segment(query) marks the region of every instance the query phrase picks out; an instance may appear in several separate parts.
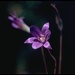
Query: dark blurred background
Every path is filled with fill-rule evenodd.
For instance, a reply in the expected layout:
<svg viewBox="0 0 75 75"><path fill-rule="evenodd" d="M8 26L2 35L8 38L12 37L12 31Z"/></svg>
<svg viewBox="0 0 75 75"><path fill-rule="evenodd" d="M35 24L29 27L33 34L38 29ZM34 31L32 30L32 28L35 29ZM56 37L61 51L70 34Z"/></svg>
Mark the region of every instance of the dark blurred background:
<svg viewBox="0 0 75 75"><path fill-rule="evenodd" d="M58 63L59 49L59 39L60 33L58 28L55 22L55 16L56 12L55 12L54 8L52 8L50 4L53 3L55 3L57 8L58 8L60 16L61 16L63 23L63 51L62 68L62 74L75 74L75 45L74 47L75 39L75 6L75 1L0 1L0 29L1 35L0 37L1 39L0 44L1 42L0 49L0 74L2 73L7 74L22 73L26 72L33 73L44 73L44 66L42 56L40 49L36 50L33 50L31 46L32 45L25 45L24 42L27 38L31 36L32 35L28 33L23 31L19 30L16 29L11 26L11 22L12 21L8 20L8 17L13 10L15 10L18 15L19 16L23 16L25 17L24 21L27 25L32 26L30 25L35 25L39 27L41 29L43 24L47 22L51 23L50 24L50 29L52 33L49 42L50 42L53 49L51 52L56 58ZM54 62L50 56L49 55L46 49L44 49L47 64L49 73L52 74L53 72ZM58 71L58 66L57 69Z"/></svg>

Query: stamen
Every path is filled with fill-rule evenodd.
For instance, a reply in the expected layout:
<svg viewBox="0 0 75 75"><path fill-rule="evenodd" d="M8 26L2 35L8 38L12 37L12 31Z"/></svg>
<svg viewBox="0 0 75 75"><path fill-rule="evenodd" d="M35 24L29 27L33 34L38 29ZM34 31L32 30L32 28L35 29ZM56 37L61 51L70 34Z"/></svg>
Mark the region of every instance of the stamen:
<svg viewBox="0 0 75 75"><path fill-rule="evenodd" d="M42 42L45 42L45 38L46 40L45 36L42 36L38 39Z"/></svg>

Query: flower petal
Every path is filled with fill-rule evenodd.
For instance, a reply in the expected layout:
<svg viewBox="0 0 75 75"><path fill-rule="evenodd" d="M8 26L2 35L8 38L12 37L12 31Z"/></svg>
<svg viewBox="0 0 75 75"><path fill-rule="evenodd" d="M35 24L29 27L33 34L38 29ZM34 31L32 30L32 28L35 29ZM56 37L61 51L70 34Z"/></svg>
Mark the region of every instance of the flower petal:
<svg viewBox="0 0 75 75"><path fill-rule="evenodd" d="M31 26L30 29L30 31L33 36L38 38L41 34L41 32L37 26Z"/></svg>
<svg viewBox="0 0 75 75"><path fill-rule="evenodd" d="M14 18L18 17L17 16L16 12L15 11L9 14Z"/></svg>
<svg viewBox="0 0 75 75"><path fill-rule="evenodd" d="M32 45L33 50L34 49L37 49L41 47L43 44L39 42L34 42Z"/></svg>
<svg viewBox="0 0 75 75"><path fill-rule="evenodd" d="M49 28L49 22L48 22L44 24L41 31L42 31L43 34L46 30L50 29Z"/></svg>
<svg viewBox="0 0 75 75"><path fill-rule="evenodd" d="M8 19L12 21L14 20L13 17L9 16Z"/></svg>
<svg viewBox="0 0 75 75"><path fill-rule="evenodd" d="M50 37L51 31L50 30L46 30L44 34L46 38L47 41Z"/></svg>
<svg viewBox="0 0 75 75"><path fill-rule="evenodd" d="M18 20L22 26L23 23L24 24L23 18L19 18Z"/></svg>
<svg viewBox="0 0 75 75"><path fill-rule="evenodd" d="M52 48L49 42L47 40L43 46L46 48L51 49L52 49Z"/></svg>
<svg viewBox="0 0 75 75"><path fill-rule="evenodd" d="M24 23L23 19L19 18L14 18L13 24L14 23L21 29L23 28L21 27L25 24Z"/></svg>
<svg viewBox="0 0 75 75"><path fill-rule="evenodd" d="M27 39L24 43L33 43L36 38L37 37L31 37Z"/></svg>
<svg viewBox="0 0 75 75"><path fill-rule="evenodd" d="M20 27L14 23L12 23L12 26L17 29Z"/></svg>

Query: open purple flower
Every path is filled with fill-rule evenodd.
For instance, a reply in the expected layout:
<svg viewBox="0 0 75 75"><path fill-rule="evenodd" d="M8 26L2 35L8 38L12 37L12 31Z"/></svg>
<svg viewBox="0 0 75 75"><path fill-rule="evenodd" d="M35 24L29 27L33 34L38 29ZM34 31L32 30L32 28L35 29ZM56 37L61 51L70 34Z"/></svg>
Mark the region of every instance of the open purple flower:
<svg viewBox="0 0 75 75"><path fill-rule="evenodd" d="M23 20L25 18L23 17L18 18L15 12L11 14L12 15L7 18L12 21L12 26L17 29L20 29L25 31L30 32L30 30L29 26L25 24Z"/></svg>
<svg viewBox="0 0 75 75"><path fill-rule="evenodd" d="M33 49L37 49L41 47L42 46L46 47L44 48L52 49L52 48L49 42L48 41L50 37L51 31L49 29L49 23L48 22L44 24L41 31L40 31L38 27L34 26L31 26L30 29L30 33L34 36L29 38L23 43L32 43L32 47Z"/></svg>

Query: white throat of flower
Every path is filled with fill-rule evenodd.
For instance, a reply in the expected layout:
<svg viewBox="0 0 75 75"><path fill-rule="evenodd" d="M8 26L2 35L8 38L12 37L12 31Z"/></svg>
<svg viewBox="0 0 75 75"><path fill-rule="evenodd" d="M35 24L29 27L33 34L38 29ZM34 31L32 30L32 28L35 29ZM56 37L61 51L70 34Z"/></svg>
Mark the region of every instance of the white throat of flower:
<svg viewBox="0 0 75 75"><path fill-rule="evenodd" d="M30 28L27 24L23 24L22 26L22 30L27 32L30 33Z"/></svg>
<svg viewBox="0 0 75 75"><path fill-rule="evenodd" d="M46 39L44 35L41 35L39 39L40 42L44 43Z"/></svg>

